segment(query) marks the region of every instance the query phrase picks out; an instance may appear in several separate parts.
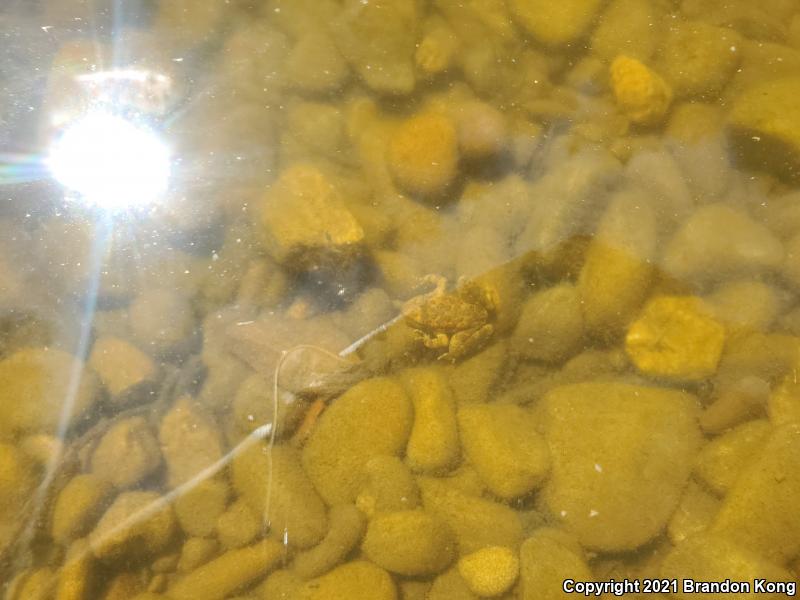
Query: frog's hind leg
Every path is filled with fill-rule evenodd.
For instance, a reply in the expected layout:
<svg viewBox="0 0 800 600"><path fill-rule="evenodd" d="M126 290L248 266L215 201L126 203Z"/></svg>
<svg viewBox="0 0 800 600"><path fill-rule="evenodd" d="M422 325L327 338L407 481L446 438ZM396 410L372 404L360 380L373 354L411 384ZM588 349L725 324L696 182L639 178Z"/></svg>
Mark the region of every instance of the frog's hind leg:
<svg viewBox="0 0 800 600"><path fill-rule="evenodd" d="M490 324L486 324L478 328L475 328L459 332L453 335L450 341L448 352L438 358L445 360L449 360L454 362L471 354L483 348L494 333L494 327Z"/></svg>
<svg viewBox="0 0 800 600"><path fill-rule="evenodd" d="M432 334L420 333L419 336L425 346L432 349L447 348L450 344L450 339L448 335L444 333L440 333L433 335Z"/></svg>

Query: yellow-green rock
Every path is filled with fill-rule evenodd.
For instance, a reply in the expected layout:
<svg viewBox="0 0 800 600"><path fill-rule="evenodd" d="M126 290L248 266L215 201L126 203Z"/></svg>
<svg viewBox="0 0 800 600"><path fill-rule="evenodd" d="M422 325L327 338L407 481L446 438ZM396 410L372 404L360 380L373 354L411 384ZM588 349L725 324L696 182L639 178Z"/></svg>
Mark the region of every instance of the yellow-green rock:
<svg viewBox="0 0 800 600"><path fill-rule="evenodd" d="M261 207L261 224L263 228L263 241L266 251L276 261L293 269L301 270L350 261L359 251L364 237L363 229L347 208L335 183L314 166L298 165L287 169L265 194Z"/></svg>
<svg viewBox="0 0 800 600"><path fill-rule="evenodd" d="M560 530L549 528L540 528L521 545L520 554L521 600L561 600L565 595L562 590L563 581L568 578L578 581L591 581L593 577L579 544L572 536Z"/></svg>
<svg viewBox="0 0 800 600"><path fill-rule="evenodd" d="M410 396L414 407L414 421L406 450L406 459L410 467L417 472L429 473L446 470L458 461L460 454L458 426L456 422L455 401L451 390L441 370L430 368L419 368L406 371L400 376Z"/></svg>
<svg viewBox="0 0 800 600"><path fill-rule="evenodd" d="M553 2L549 0L511 0L508 4L511 14L524 30L538 41L551 46L561 46L576 42L587 32L603 3L602 0L565 0L561 2Z"/></svg>
<svg viewBox="0 0 800 600"><path fill-rule="evenodd" d="M769 581L790 581L794 579L789 572L761 556L754 550L745 546L738 545L720 536L715 535L701 534L678 545L666 556L660 566L659 576L666 578L677 578L679 582L685 579L693 579L697 581L747 581L751 583L758 578L763 578ZM684 593L681 584L675 597L685 599L696 598L698 593ZM727 593L703 594L703 596L715 600L723 600L732 596ZM775 598L785 597L785 594L764 596Z"/></svg>
<svg viewBox="0 0 800 600"><path fill-rule="evenodd" d="M392 512L375 516L370 522L362 546L363 553L373 562L391 572L408 576L419 576L435 574L444 570L453 562L456 552L456 540L448 525L440 518L422 510Z"/></svg>
<svg viewBox="0 0 800 600"><path fill-rule="evenodd" d="M354 506L349 504L343 504L331 507L329 514L330 527L324 539L318 544L309 550L296 556L292 565L294 572L306 579L322 575L330 570L340 562L359 544L366 530L366 519L363 513Z"/></svg>
<svg viewBox="0 0 800 600"><path fill-rule="evenodd" d="M232 466L232 477L235 488L256 515L274 531L285 537L290 546L306 549L319 542L324 536L328 527L326 508L301 466L299 452L292 447L280 445L270 448L267 443L256 443L235 457Z"/></svg>
<svg viewBox="0 0 800 600"><path fill-rule="evenodd" d="M292 600L398 600L397 591L391 576L383 569L367 561L358 560L340 566L321 577L308 582L297 591Z"/></svg>
<svg viewBox="0 0 800 600"><path fill-rule="evenodd" d="M93 475L110 482L116 487L122 489L135 486L161 466L162 460L159 444L152 429L143 417L133 417L118 422L111 427L100 440L91 457L91 468Z"/></svg>
<svg viewBox="0 0 800 600"><path fill-rule="evenodd" d="M204 537L212 535L218 518L225 511L230 495L230 490L227 482L216 478L209 478L195 483L176 498L174 502L174 508L178 522L184 532L191 536Z"/></svg>
<svg viewBox="0 0 800 600"><path fill-rule="evenodd" d="M651 0L613 0L604 11L590 41L592 51L608 61L621 53L646 62L657 48L661 31L660 12Z"/></svg>
<svg viewBox="0 0 800 600"><path fill-rule="evenodd" d="M169 486L176 487L191 480L222 459L224 452L224 448L221 431L211 415L198 403L186 396L177 400L170 411L163 418L159 431L159 439L167 468Z"/></svg>
<svg viewBox="0 0 800 600"><path fill-rule="evenodd" d="M536 430L537 423L530 411L514 405L485 404L464 406L459 409L458 415L459 429L466 456L490 491L502 499L514 499L529 493L543 482L550 468L549 450L544 440Z"/></svg>
<svg viewBox="0 0 800 600"><path fill-rule="evenodd" d="M720 506L720 500L695 481L690 481L684 491L678 507L669 522L667 529L668 537L673 544L678 544L708 529Z"/></svg>
<svg viewBox="0 0 800 600"><path fill-rule="evenodd" d="M447 480L421 476L418 480L424 509L442 518L450 527L457 537L459 553L463 554L473 552L487 546L501 546L517 549L522 539L522 524L519 514L508 506L460 490Z"/></svg>
<svg viewBox="0 0 800 600"><path fill-rule="evenodd" d="M419 17L418 4L412 0L387 0L363 3L359 0L346 0L343 4L338 17L332 25L332 32L340 51L369 88L380 94L407 94L412 92L416 83L414 60L417 38L417 25Z"/></svg>
<svg viewBox="0 0 800 600"><path fill-rule="evenodd" d="M738 478L749 462L759 455L760 451L772 429L769 422L763 419L750 421L733 428L713 439L703 447L698 456L695 468L695 476L700 480L711 490L721 496L725 495L733 486Z"/></svg>
<svg viewBox="0 0 800 600"><path fill-rule="evenodd" d="M796 102L800 92L800 77L791 76L766 81L754 85L742 92L733 102L728 121L733 140L735 150L741 159L749 166L758 170L768 170L791 179L796 179L800 173L800 108Z"/></svg>
<svg viewBox="0 0 800 600"><path fill-rule="evenodd" d="M692 296L656 296L645 306L638 319L631 324L625 337L625 351L640 372L651 376L679 380L700 380L710 377L716 372L725 343L725 327L711 316L710 310L699 298Z"/></svg>
<svg viewBox="0 0 800 600"><path fill-rule="evenodd" d="M657 243L657 217L648 195L637 189L619 191L614 195L598 226L598 230L588 247L584 264L581 270L577 287L580 295L580 303L587 329L592 333L601 337L613 336L623 330L644 301L653 277L654 269L652 265Z"/></svg>
<svg viewBox="0 0 800 600"><path fill-rule="evenodd" d="M55 431L61 419L65 390L71 389L74 375L79 377L72 402L68 424L76 422L90 410L96 400L99 387L97 376L89 369L85 368L81 361L68 353L50 348L23 348L0 361L0 434L9 435L16 432L25 432L42 430Z"/></svg>
<svg viewBox="0 0 800 600"><path fill-rule="evenodd" d="M234 593L265 576L279 564L284 555L285 549L283 544L273 539L268 539L247 547L229 551L217 558L201 566L194 571L175 582L167 591L168 598L175 600L221 600L231 597Z"/></svg>
<svg viewBox="0 0 800 600"><path fill-rule="evenodd" d="M416 481L407 464L397 457L386 455L371 458L365 465L366 481L356 499L356 505L363 513L369 517L381 512L391 512L416 508L420 502L420 496Z"/></svg>
<svg viewBox="0 0 800 600"><path fill-rule="evenodd" d="M62 544L85 534L92 525L102 509L103 504L112 490L111 484L93 474L79 474L71 479L58 495L53 510L51 525L51 534L54 540Z"/></svg>
<svg viewBox="0 0 800 600"><path fill-rule="evenodd" d="M400 384L390 378L374 378L359 383L333 402L320 418L302 453L303 467L322 498L329 504L354 502L367 480L365 465L372 458L379 455L389 455L400 456L405 449L411 430L413 415L411 402Z"/></svg>
<svg viewBox="0 0 800 600"><path fill-rule="evenodd" d="M177 531L177 525L171 505L157 493L144 491L132 491L121 493L103 515L89 537L90 546L95 556L102 559L139 558L159 552L168 546Z"/></svg>
<svg viewBox="0 0 800 600"><path fill-rule="evenodd" d="M458 570L470 590L482 597L494 597L504 593L513 586L519 574L519 560L513 551L505 547L491 546L482 549L462 557L458 563Z"/></svg>
<svg viewBox="0 0 800 600"><path fill-rule="evenodd" d="M526 358L549 362L561 362L569 358L579 349L584 331L584 324L580 296L576 286L570 283L563 283L534 294L525 302L516 328L511 339L511 348Z"/></svg>
<svg viewBox="0 0 800 600"><path fill-rule="evenodd" d="M739 63L741 36L732 29L725 27L719 27L700 21L677 21L669 26L655 65L656 69L672 87L677 97L697 96L704 97L713 97L720 93Z"/></svg>
<svg viewBox="0 0 800 600"><path fill-rule="evenodd" d="M726 537L742 547L781 565L797 555L800 545L800 424L788 424L775 429L766 441L758 455L749 463L727 495L711 529L714 534Z"/></svg>
<svg viewBox="0 0 800 600"><path fill-rule="evenodd" d="M542 500L552 518L574 533L584 547L605 551L621 551L635 549L660 534L678 503L688 479L701 439L697 418L698 410L696 398L688 394L670 390L610 382L568 385L554 389L543 398L541 408L545 435L552 457L551 475L542 491Z"/></svg>
<svg viewBox="0 0 800 600"><path fill-rule="evenodd" d="M230 506L219 518L216 524L216 536L222 546L227 549L233 549L242 547L254 541L263 528L261 520L245 501L239 499Z"/></svg>

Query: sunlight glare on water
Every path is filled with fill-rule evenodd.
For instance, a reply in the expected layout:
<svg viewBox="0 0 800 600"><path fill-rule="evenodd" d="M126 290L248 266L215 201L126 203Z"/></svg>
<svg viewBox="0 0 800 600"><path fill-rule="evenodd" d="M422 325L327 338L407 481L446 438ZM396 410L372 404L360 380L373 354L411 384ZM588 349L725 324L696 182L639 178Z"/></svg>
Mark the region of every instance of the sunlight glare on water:
<svg viewBox="0 0 800 600"><path fill-rule="evenodd" d="M170 151L153 130L109 113L100 112L88 115L71 126L54 142L48 160L48 165L55 179L90 204L114 211L147 206L158 199L166 190L170 168Z"/></svg>

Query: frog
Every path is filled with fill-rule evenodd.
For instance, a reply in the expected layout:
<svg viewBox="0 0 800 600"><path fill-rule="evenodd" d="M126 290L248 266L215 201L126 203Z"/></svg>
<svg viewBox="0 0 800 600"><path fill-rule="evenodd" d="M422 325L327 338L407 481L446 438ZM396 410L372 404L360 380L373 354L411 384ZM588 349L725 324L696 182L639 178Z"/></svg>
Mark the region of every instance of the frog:
<svg viewBox="0 0 800 600"><path fill-rule="evenodd" d="M470 280L459 279L454 291L447 291L447 279L437 275L427 275L422 280L436 285L433 291L413 298L403 305L403 314L406 325L412 329L416 338L427 348L443 351L437 358L444 361L455 362L483 348L494 333L493 321L498 303L497 293L495 289Z"/></svg>

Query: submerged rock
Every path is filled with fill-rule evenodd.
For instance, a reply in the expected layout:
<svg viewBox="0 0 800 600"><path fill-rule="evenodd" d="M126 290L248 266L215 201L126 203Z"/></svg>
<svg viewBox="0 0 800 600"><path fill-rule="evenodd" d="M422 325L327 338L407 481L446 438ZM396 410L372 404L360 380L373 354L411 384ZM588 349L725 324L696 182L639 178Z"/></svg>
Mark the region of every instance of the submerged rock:
<svg viewBox="0 0 800 600"><path fill-rule="evenodd" d="M602 551L623 551L635 549L661 533L677 505L692 468L693 460L702 438L697 421L697 406L694 396L675 391L617 383L588 383L564 386L551 391L542 402L545 437L550 448L553 463L551 476L542 491L544 503L552 517L576 534L583 547Z"/></svg>
<svg viewBox="0 0 800 600"><path fill-rule="evenodd" d="M525 31L542 43L553 46L562 46L578 41L587 31L594 20L603 2L602 0L563 0L555 3L550 0L510 0L509 5L509 10Z"/></svg>
<svg viewBox="0 0 800 600"><path fill-rule="evenodd" d="M783 177L794 179L800 178L800 106L797 101L800 96L800 77L791 76L754 85L742 93L734 102L729 117L729 128L735 149L740 159L752 168L771 171Z"/></svg>

